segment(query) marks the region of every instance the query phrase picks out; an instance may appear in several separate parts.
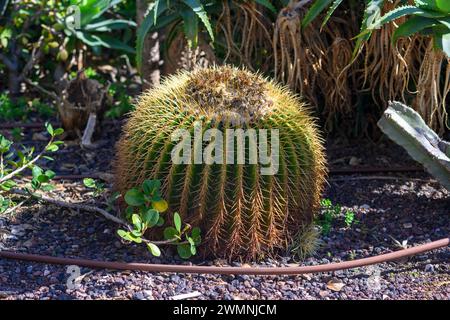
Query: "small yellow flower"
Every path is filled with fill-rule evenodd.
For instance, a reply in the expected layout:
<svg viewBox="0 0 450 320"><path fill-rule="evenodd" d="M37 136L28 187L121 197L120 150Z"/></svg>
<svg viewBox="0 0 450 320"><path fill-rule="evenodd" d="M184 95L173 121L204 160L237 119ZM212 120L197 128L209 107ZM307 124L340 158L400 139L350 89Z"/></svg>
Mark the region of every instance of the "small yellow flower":
<svg viewBox="0 0 450 320"><path fill-rule="evenodd" d="M167 201L163 200L159 200L161 201L156 201L152 202L152 205L153 209L154 209L161 213L166 211L168 209L168 205Z"/></svg>

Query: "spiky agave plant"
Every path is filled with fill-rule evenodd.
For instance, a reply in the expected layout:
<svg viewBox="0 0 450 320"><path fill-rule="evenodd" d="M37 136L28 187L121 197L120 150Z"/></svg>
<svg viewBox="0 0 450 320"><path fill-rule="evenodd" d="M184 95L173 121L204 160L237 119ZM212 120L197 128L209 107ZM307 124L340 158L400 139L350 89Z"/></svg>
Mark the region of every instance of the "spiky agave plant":
<svg viewBox="0 0 450 320"><path fill-rule="evenodd" d="M287 249L298 236L298 231L312 223L312 218L318 206L326 172L325 159L321 140L314 123L304 105L287 89L248 71L225 66L210 68L196 69L190 72L184 71L168 78L159 86L143 94L124 129L123 135L118 144L118 158L116 164L116 188L123 193L147 179L161 179L162 190L172 209L177 210L186 222L201 228L205 237L202 245L207 255L228 258L254 259L272 253L277 249ZM186 135L200 133L200 139L192 137L193 144L203 150L203 161L195 160L194 152L187 152L188 156L183 163L173 161L173 154L182 153L178 147L186 145ZM228 129L242 129L247 134L254 128L258 141L256 147L246 138L244 152L240 153L235 143L231 148L225 141L234 141L237 132ZM254 146L259 156L264 153L271 154L272 166L274 152L279 151L278 166L271 174L263 173L266 164L250 160ZM268 145L261 144L261 129L266 129ZM171 139L184 128L183 142ZM219 134L207 134L217 128L223 139L218 138ZM238 161L239 154L244 155L245 161ZM212 141L217 141L216 148L211 149ZM230 162L228 157L231 153L234 159Z"/></svg>

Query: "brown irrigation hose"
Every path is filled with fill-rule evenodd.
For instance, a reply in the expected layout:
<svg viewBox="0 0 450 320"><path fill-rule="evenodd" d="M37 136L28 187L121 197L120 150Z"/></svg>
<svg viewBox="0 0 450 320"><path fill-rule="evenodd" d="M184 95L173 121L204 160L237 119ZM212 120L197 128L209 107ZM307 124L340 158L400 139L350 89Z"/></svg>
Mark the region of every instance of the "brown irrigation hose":
<svg viewBox="0 0 450 320"><path fill-rule="evenodd" d="M310 273L327 272L366 266L391 261L447 246L450 244L450 238L445 238L440 240L410 248L394 252L357 260L313 266L285 267L225 267L203 266L173 265L155 264L133 263L114 262L83 259L64 258L31 254L18 253L6 251L0 251L0 257L5 258L36 262L50 264L75 265L83 267L102 269L125 270L135 270L151 272L165 272L184 273L207 274L235 274L258 275L294 275Z"/></svg>

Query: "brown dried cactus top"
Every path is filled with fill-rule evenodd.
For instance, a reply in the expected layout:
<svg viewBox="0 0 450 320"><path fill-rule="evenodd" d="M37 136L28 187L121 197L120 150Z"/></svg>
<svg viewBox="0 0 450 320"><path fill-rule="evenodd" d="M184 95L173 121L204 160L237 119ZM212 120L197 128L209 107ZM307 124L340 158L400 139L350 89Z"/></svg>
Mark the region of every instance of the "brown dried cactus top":
<svg viewBox="0 0 450 320"><path fill-rule="evenodd" d="M208 113L219 118L228 117L235 119L241 119L241 121L247 123L258 119L268 111L273 103L267 94L267 83L261 76L239 69L228 67L217 67L208 69L204 68L195 70L192 74L186 85L186 94L192 99Z"/></svg>

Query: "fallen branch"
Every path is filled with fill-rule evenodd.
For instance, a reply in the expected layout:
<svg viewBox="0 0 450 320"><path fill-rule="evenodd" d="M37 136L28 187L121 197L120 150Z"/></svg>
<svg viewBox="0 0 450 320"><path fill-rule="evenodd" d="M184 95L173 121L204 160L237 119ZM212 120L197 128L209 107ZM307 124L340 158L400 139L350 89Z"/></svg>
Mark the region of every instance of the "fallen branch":
<svg viewBox="0 0 450 320"><path fill-rule="evenodd" d="M128 224L123 220L111 214L105 210L97 207L87 205L80 203L73 203L62 200L52 198L40 193L31 193L33 197L42 201L62 207L79 210L82 210L90 212L98 213L102 215L107 219L121 225L128 226ZM10 192L14 194L25 196L30 195L30 193L21 189L11 189Z"/></svg>
<svg viewBox="0 0 450 320"><path fill-rule="evenodd" d="M97 117L96 113L90 113L89 116L87 124L82 137L81 146L89 149L94 147L94 145L92 142L92 138L95 131L96 121L97 123Z"/></svg>

